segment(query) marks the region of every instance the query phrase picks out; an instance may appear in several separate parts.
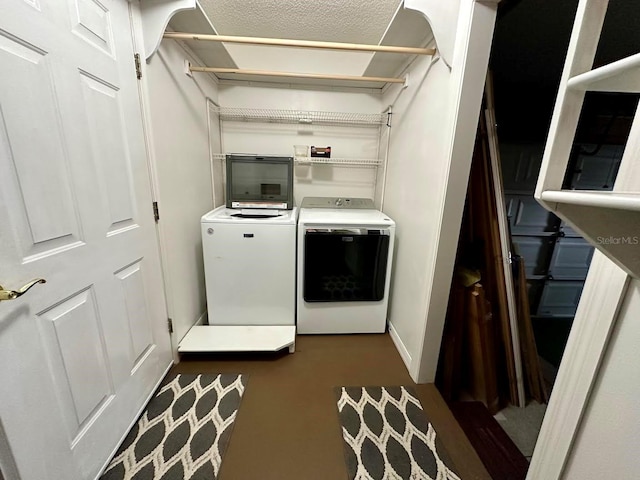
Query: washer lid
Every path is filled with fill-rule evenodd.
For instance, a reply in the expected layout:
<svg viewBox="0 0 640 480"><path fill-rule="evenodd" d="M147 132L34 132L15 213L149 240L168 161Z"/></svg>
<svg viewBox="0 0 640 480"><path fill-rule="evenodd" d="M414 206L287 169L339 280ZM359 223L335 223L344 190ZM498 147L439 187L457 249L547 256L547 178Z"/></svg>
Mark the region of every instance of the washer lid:
<svg viewBox="0 0 640 480"><path fill-rule="evenodd" d="M222 206L205 214L201 219L201 223L227 223L271 225L295 225L297 222L298 211L297 206L290 210L266 211L262 211L259 209L253 209L244 216L241 210L233 209L229 209L224 206ZM263 213L268 214L263 217Z"/></svg>
<svg viewBox="0 0 640 480"><path fill-rule="evenodd" d="M389 216L378 210L372 209L338 209L316 208L301 208L299 218L299 224L312 225L352 225L379 226L386 227L395 225L395 223Z"/></svg>

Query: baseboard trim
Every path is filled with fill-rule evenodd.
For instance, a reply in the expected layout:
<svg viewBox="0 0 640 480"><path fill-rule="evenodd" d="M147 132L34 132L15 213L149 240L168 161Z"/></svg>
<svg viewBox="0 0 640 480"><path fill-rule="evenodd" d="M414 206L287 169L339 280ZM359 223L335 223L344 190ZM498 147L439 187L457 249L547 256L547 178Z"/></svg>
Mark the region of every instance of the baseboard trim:
<svg viewBox="0 0 640 480"><path fill-rule="evenodd" d="M412 359L406 347L402 341L395 328L392 323L389 323L389 332L390 336L396 347L407 369L410 370Z"/></svg>
<svg viewBox="0 0 640 480"><path fill-rule="evenodd" d="M193 326L198 325L206 325L205 320L207 316L207 312L206 309L196 321Z"/></svg>

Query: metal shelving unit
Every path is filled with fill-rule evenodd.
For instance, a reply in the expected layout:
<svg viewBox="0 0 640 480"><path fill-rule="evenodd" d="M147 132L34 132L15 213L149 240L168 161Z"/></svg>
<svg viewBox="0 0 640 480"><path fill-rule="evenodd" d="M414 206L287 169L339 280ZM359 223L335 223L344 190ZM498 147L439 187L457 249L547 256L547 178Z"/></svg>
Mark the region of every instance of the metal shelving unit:
<svg viewBox="0 0 640 480"><path fill-rule="evenodd" d="M382 164L382 161L378 159L352 158L340 158L338 157L334 158L312 157L294 157L294 163L302 165L308 164L321 165L336 165L353 166L376 167Z"/></svg>
<svg viewBox="0 0 640 480"><path fill-rule="evenodd" d="M294 157L294 163L300 165L324 165L347 166L372 167L378 167L383 163L380 159L366 158L344 158L337 157L333 158L313 157ZM222 161L226 160L226 154L215 153L211 155L213 160Z"/></svg>
<svg viewBox="0 0 640 480"><path fill-rule="evenodd" d="M287 124L298 125L323 125L369 127L380 129L383 126L388 124L390 114L386 113L373 114L369 113L337 112L302 110L289 110L250 108L226 107L215 107L210 110L219 116L221 121L232 121ZM376 168L383 165L383 160L376 158L358 158L336 157L331 158L317 157L297 156L293 158L297 165L324 165L365 167ZM225 161L226 154L216 153L211 155L212 160Z"/></svg>

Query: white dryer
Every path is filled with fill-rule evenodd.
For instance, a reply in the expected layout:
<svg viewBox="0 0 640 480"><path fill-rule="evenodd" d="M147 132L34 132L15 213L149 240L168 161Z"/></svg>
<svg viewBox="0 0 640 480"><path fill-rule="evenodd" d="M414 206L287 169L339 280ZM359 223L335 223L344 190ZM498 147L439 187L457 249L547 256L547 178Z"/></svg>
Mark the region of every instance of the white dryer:
<svg viewBox="0 0 640 480"><path fill-rule="evenodd" d="M302 334L360 333L383 333L386 328L388 300L395 234L395 222L385 214L375 209L371 199L306 197L301 204L298 225L297 333Z"/></svg>

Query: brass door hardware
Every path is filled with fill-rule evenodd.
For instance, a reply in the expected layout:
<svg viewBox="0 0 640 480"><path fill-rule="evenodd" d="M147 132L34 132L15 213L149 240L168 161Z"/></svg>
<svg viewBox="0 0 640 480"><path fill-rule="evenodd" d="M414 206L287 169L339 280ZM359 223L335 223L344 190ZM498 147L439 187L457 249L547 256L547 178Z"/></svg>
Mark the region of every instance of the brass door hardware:
<svg viewBox="0 0 640 480"><path fill-rule="evenodd" d="M4 287L0 286L0 301L12 300L18 298L24 294L35 285L42 283L46 283L46 279L36 279L28 283L18 290L5 290Z"/></svg>

